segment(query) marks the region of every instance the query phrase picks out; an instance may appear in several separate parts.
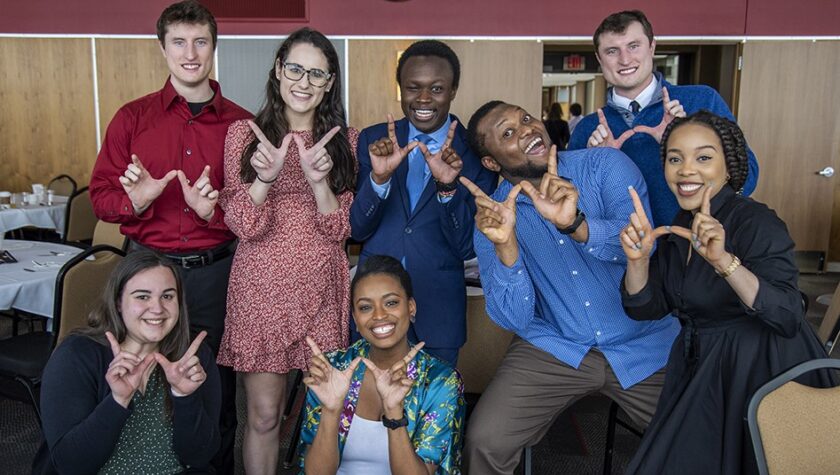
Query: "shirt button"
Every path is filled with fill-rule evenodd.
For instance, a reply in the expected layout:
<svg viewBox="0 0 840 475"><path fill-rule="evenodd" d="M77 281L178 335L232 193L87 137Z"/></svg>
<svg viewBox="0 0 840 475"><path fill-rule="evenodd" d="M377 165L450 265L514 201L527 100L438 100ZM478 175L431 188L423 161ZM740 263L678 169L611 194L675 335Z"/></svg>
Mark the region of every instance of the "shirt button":
<svg viewBox="0 0 840 475"><path fill-rule="evenodd" d="M589 248L589 252L593 252L594 250L594 248Z"/></svg>
<svg viewBox="0 0 840 475"><path fill-rule="evenodd" d="M518 274L522 275L520 274L522 274L522 270L518 270L517 273Z"/></svg>
<svg viewBox="0 0 840 475"><path fill-rule="evenodd" d="M586 301L585 304L586 307L590 306L590 302L588 301Z"/></svg>
<svg viewBox="0 0 840 475"><path fill-rule="evenodd" d="M185 237L182 238L183 243L184 242L187 242L189 238L185 236Z"/></svg>
<svg viewBox="0 0 840 475"><path fill-rule="evenodd" d="M406 227L404 231L405 231L406 234L410 234L412 233L412 229L410 227Z"/></svg>
<svg viewBox="0 0 840 475"><path fill-rule="evenodd" d="M191 119L189 120L188 121L188 125L192 125L193 124L193 120Z"/></svg>
<svg viewBox="0 0 840 475"><path fill-rule="evenodd" d="M187 213L189 213L189 209L188 208L184 208L184 212Z"/></svg>
<svg viewBox="0 0 840 475"><path fill-rule="evenodd" d="M191 155L192 152L191 149L186 149L186 155L189 155L187 156Z"/></svg>
<svg viewBox="0 0 840 475"><path fill-rule="evenodd" d="M572 273L572 275L578 275L578 271L574 270L570 273Z"/></svg>
<svg viewBox="0 0 840 475"><path fill-rule="evenodd" d="M617 261L617 257L613 257L612 261L613 259L613 261Z"/></svg>
<svg viewBox="0 0 840 475"><path fill-rule="evenodd" d="M564 240L562 239L560 239L559 242L559 244L562 244L560 245L564 244Z"/></svg>
<svg viewBox="0 0 840 475"><path fill-rule="evenodd" d="M596 331L596 336L600 336L601 334L601 332L600 331Z"/></svg>
<svg viewBox="0 0 840 475"><path fill-rule="evenodd" d="M529 300L529 297L527 296L523 299L527 301Z"/></svg>

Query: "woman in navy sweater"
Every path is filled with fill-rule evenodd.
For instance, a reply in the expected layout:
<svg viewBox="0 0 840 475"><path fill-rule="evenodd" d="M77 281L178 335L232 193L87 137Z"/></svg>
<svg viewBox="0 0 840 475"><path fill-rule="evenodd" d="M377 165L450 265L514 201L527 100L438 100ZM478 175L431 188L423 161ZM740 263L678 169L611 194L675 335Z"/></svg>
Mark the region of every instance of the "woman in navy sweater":
<svg viewBox="0 0 840 475"><path fill-rule="evenodd" d="M36 471L67 473L175 473L205 468L219 446L220 389L217 371L209 347L202 342L206 333L202 331L190 345L189 326L181 282L175 267L165 258L153 252L143 251L129 254L115 269L105 289L102 301L89 317L90 327L72 334L57 348L47 365L43 376L41 398L45 443L36 459Z"/></svg>

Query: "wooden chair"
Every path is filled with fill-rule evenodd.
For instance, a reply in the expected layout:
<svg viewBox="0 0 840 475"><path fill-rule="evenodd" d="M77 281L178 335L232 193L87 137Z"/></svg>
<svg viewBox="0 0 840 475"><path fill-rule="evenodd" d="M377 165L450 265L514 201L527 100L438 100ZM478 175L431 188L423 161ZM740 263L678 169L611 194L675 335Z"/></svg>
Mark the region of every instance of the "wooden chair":
<svg viewBox="0 0 840 475"><path fill-rule="evenodd" d="M75 193L77 189L77 183L73 178L65 174L57 176L51 180L47 186L47 190L52 190L57 195L69 197Z"/></svg>
<svg viewBox="0 0 840 475"><path fill-rule="evenodd" d="M123 251L107 246L95 246L70 259L59 271L56 282L52 332L33 332L0 340L0 375L18 382L24 387L40 421L40 410L38 392L44 368L54 348L70 333L75 329L87 326L87 317L93 306L97 304L112 270L124 255Z"/></svg>
<svg viewBox="0 0 840 475"><path fill-rule="evenodd" d="M116 223L111 223L99 220L95 227L92 240L92 246L101 245L109 245L118 249L125 251L127 243L126 237L120 232L120 225Z"/></svg>
<svg viewBox="0 0 840 475"><path fill-rule="evenodd" d="M64 243L84 245L92 240L96 224L98 220L94 214L93 207L89 194L88 187L83 187L68 198L65 219L65 226L63 238Z"/></svg>
<svg viewBox="0 0 840 475"><path fill-rule="evenodd" d="M808 372L827 368L840 369L840 360L830 359L818 359L802 363L778 376L759 388L750 400L747 417L758 468L760 474L817 473L835 473L840 465L840 438L833 435L840 425L840 387L828 388L814 388L797 383L794 379Z"/></svg>

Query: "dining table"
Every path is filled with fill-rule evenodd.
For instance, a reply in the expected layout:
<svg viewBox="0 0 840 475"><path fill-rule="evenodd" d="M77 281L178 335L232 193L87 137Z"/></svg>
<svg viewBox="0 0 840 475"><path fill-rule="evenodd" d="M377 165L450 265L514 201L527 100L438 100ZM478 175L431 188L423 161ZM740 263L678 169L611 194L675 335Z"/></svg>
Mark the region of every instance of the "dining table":
<svg viewBox="0 0 840 475"><path fill-rule="evenodd" d="M54 196L51 204L44 203L38 204L29 204L23 205L19 204L14 207L0 209L0 233L4 233L17 229L29 226L54 230L60 235L63 235L68 197L56 195Z"/></svg>
<svg viewBox="0 0 840 475"><path fill-rule="evenodd" d="M0 262L0 310L14 309L49 318L53 318L54 296L57 276L59 271L65 263L84 250L83 249L58 243L7 239L3 241L1 253L6 250L17 262Z"/></svg>

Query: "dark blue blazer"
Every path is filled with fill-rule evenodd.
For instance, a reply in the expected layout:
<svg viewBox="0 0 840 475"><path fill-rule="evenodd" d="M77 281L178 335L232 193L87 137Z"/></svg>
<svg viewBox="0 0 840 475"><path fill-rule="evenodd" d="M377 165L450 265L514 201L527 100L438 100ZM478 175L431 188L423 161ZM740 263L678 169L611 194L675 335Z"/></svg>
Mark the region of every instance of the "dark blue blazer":
<svg viewBox="0 0 840 475"><path fill-rule="evenodd" d="M350 212L352 238L363 243L360 265L368 256L382 254L401 259L405 256L407 269L411 276L417 312L414 328L419 338L432 348L456 348L462 346L466 337L466 299L463 261L474 257L472 238L474 226L475 206L473 196L459 182L457 192L447 204L438 202L434 180L429 180L413 212L410 211L407 187L408 156L398 167L391 179L390 190L386 200L379 199L370 182L371 165L368 146L387 135L387 123L381 123L364 129L360 134L357 151L359 166L357 193ZM497 175L481 165L480 160L467 146L466 130L459 121L452 146L464 163L461 174L471 180L490 195L497 185ZM404 118L394 123L398 144L404 147L408 141L409 122Z"/></svg>

